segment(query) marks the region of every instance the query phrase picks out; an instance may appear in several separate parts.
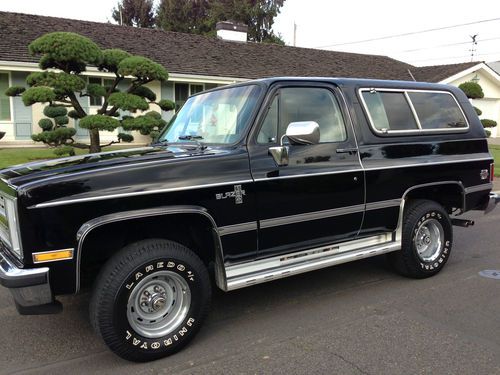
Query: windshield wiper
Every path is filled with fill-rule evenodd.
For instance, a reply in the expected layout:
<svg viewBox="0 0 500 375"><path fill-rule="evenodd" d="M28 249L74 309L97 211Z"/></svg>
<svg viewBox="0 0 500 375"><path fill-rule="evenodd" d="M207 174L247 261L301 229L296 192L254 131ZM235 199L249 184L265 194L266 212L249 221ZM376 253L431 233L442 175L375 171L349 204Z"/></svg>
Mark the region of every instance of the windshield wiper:
<svg viewBox="0 0 500 375"><path fill-rule="evenodd" d="M182 135L177 138L180 140L199 140L203 139L203 137L198 135Z"/></svg>
<svg viewBox="0 0 500 375"><path fill-rule="evenodd" d="M162 139L164 140L159 140L151 144L151 146L159 146L163 145L167 146L169 145L169 141L166 139Z"/></svg>

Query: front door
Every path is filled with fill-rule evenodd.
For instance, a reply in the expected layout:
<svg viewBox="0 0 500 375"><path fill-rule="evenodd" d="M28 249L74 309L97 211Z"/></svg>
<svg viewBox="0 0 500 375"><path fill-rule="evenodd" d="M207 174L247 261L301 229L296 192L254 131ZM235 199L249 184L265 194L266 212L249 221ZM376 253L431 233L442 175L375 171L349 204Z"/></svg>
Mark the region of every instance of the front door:
<svg viewBox="0 0 500 375"><path fill-rule="evenodd" d="M299 84L281 84L271 90L258 120L259 124L251 136L248 144L252 177L255 182L259 228L258 242L260 255L265 256L287 253L304 248L312 248L319 245L329 244L356 237L360 228L364 209L364 175L357 152L357 148L351 124L337 88L321 83ZM315 121L320 126L320 141L316 145L289 145L289 164L279 167L269 152L269 148L279 145L281 137L285 134L288 124L301 121Z"/></svg>

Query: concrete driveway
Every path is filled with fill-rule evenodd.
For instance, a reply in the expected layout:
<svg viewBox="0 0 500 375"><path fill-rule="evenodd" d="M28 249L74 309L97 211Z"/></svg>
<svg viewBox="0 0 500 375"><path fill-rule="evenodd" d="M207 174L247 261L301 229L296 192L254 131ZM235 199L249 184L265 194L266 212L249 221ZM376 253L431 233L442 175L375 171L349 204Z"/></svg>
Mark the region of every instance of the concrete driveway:
<svg viewBox="0 0 500 375"><path fill-rule="evenodd" d="M57 374L103 373L110 374L259 374L269 373L298 374L417 374L500 374L500 280L481 277L478 272L488 269L500 270L500 208L485 216L477 212L466 216L477 220L471 229L455 228L455 243L452 256L444 271L434 278L423 280L409 280L396 275L387 267L383 257L361 261L228 293L216 291L212 311L204 328L190 346L175 356L148 364L135 364L124 361L111 354L92 331L87 320L88 295L62 298L66 310L60 315L23 317L16 314L7 290L0 288L0 371L4 373Z"/></svg>

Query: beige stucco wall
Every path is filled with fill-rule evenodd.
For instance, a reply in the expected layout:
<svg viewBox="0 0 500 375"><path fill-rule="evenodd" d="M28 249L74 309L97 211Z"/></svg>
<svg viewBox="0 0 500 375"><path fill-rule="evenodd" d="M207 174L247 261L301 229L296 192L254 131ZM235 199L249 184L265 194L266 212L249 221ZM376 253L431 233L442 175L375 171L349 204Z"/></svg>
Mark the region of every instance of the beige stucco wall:
<svg viewBox="0 0 500 375"><path fill-rule="evenodd" d="M476 78L480 79L476 82L482 87L484 94L484 99L479 99L471 100L472 105L478 108L483 112L481 116L478 116L482 119L492 119L498 123L497 127L493 128L489 128L492 137L500 137L500 83L494 79L482 69L464 76L448 83L458 87L460 84Z"/></svg>

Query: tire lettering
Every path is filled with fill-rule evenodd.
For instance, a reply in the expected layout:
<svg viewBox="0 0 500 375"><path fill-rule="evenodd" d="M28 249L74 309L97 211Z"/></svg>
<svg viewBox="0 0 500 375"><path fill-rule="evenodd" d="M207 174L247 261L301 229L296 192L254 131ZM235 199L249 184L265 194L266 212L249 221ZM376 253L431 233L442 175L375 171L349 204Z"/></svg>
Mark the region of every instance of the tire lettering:
<svg viewBox="0 0 500 375"><path fill-rule="evenodd" d="M144 275L140 272L137 272L135 276L136 281L141 277Z"/></svg>
<svg viewBox="0 0 500 375"><path fill-rule="evenodd" d="M172 339L170 338L166 340L164 340L164 345L167 346L171 345L172 343Z"/></svg>
<svg viewBox="0 0 500 375"><path fill-rule="evenodd" d="M178 333L181 335L179 336L184 336L185 333L187 333L187 329L186 327L182 327L181 331L180 329Z"/></svg>
<svg viewBox="0 0 500 375"><path fill-rule="evenodd" d="M126 287L129 291L130 290L134 284L134 282L130 283L132 284L127 284Z"/></svg>
<svg viewBox="0 0 500 375"><path fill-rule="evenodd" d="M167 268L173 268L175 267L175 263L170 261L167 263Z"/></svg>
<svg viewBox="0 0 500 375"><path fill-rule="evenodd" d="M133 338L133 345L136 346L141 342L141 341L135 338Z"/></svg>
<svg viewBox="0 0 500 375"><path fill-rule="evenodd" d="M164 262L158 262L157 264L157 268L164 268Z"/></svg>
<svg viewBox="0 0 500 375"><path fill-rule="evenodd" d="M146 273L150 272L154 270L154 266L152 265L150 265L146 267L145 270Z"/></svg>
<svg viewBox="0 0 500 375"><path fill-rule="evenodd" d="M157 349L162 345L158 342L154 342L151 344L151 348L153 349Z"/></svg>
<svg viewBox="0 0 500 375"><path fill-rule="evenodd" d="M193 318L189 318L187 322L186 323L187 326L191 327L195 320Z"/></svg>
<svg viewBox="0 0 500 375"><path fill-rule="evenodd" d="M181 264L180 263L177 267L178 270L182 272L183 271L185 270L185 266Z"/></svg>
<svg viewBox="0 0 500 375"><path fill-rule="evenodd" d="M144 349L148 349L147 342L144 342L141 346L140 348Z"/></svg>
<svg viewBox="0 0 500 375"><path fill-rule="evenodd" d="M178 341L179 339L177 335L174 335L173 337L175 341Z"/></svg>
<svg viewBox="0 0 500 375"><path fill-rule="evenodd" d="M129 340L132 336L132 335L127 329L126 334L127 332L126 339L127 340Z"/></svg>

